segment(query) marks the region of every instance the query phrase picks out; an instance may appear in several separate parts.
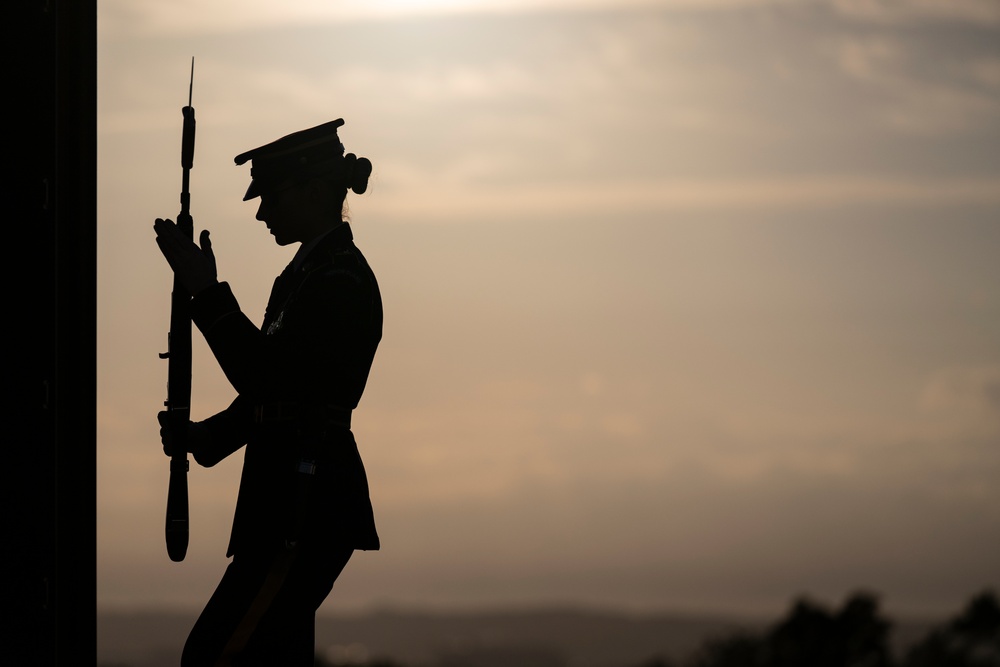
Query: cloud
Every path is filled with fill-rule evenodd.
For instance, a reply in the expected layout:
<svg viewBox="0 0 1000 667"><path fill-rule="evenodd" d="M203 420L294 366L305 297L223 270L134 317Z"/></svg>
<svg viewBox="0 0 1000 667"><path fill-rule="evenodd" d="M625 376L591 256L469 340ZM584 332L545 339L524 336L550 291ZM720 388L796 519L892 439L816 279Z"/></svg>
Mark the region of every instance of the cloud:
<svg viewBox="0 0 1000 667"><path fill-rule="evenodd" d="M872 105L883 124L908 133L938 134L992 127L995 123L1000 111L1000 60L986 51L987 47L970 39L967 44L959 44L947 39L920 39L890 31L872 34L845 36L837 42L834 58L840 71L878 92Z"/></svg>
<svg viewBox="0 0 1000 667"><path fill-rule="evenodd" d="M221 0L208 4L194 0L106 0L100 3L98 30L103 39L129 35L195 35L213 33L221 34L275 27L393 20L431 16L483 14L527 14L626 11L723 12L759 10L780 6L790 9L831 7L842 16L873 23L890 24L946 20L985 25L997 25L1000 21L1000 6L993 0L909 0L905 2L890 0L421 0L371 0L361 3L330 2L326 0L299 0L277 3L261 0Z"/></svg>
<svg viewBox="0 0 1000 667"><path fill-rule="evenodd" d="M727 211L772 210L800 207L832 207L856 204L888 204L937 206L1000 203L1000 179L987 177L926 179L878 176L833 176L699 180L665 179L642 182L578 182L570 184L520 185L514 198L508 187L489 188L474 182L462 182L455 176L447 198L438 194L439 180L427 181L413 169L396 169L386 166L379 196L353 204L354 210L369 216L406 222L457 223L522 215L526 211L543 218L570 220L579 215L624 216L643 214L663 214L680 211Z"/></svg>
<svg viewBox="0 0 1000 667"><path fill-rule="evenodd" d="M793 4L796 0L421 0L374 0L352 3L306 0L278 3L261 0L221 0L208 4L194 0L106 0L99 5L98 32L105 37L144 34L185 34L228 33L280 26L299 26L333 23L365 22L437 16L480 14L526 14L645 10L717 11Z"/></svg>
<svg viewBox="0 0 1000 667"><path fill-rule="evenodd" d="M965 417L976 416L995 419L1000 418L1000 366L991 366L947 368L937 372L927 382L921 395L921 404L926 410L937 413L957 414Z"/></svg>
<svg viewBox="0 0 1000 667"><path fill-rule="evenodd" d="M194 0L105 0L99 4L98 33L102 39L143 36L190 36L212 34L227 34L286 26L313 26L321 24L343 24L453 15L516 15L599 12L646 12L651 11L688 13L765 11L775 7L812 10L829 7L842 16L861 21L880 24L925 23L944 20L990 26L1000 24L1000 6L993 0L911 0L904 2L889 0L422 0L371 0L361 3L330 2L326 0L296 0L292 2L276 3L265 0L221 0L208 4Z"/></svg>
<svg viewBox="0 0 1000 667"><path fill-rule="evenodd" d="M852 18L881 23L924 22L946 20L992 25L1000 24L1000 5L994 0L906 0L901 2L897 0L832 0L832 5L839 13Z"/></svg>

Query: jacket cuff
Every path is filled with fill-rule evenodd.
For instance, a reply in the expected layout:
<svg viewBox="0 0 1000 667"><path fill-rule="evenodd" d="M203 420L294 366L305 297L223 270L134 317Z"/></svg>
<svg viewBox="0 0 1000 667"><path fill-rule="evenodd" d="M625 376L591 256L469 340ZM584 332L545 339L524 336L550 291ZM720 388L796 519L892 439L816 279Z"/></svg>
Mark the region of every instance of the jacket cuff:
<svg viewBox="0 0 1000 667"><path fill-rule="evenodd" d="M192 320L204 335L220 320L230 314L240 312L239 305L227 282L221 282L203 290L196 296L192 298L191 305Z"/></svg>

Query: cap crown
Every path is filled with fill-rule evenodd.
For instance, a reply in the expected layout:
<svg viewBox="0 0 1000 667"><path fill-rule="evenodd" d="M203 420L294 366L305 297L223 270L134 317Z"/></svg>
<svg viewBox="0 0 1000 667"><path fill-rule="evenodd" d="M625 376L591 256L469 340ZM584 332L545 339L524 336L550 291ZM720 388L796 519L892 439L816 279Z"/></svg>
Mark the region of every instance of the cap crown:
<svg viewBox="0 0 1000 667"><path fill-rule="evenodd" d="M235 163L240 166L251 160L251 183L243 200L249 200L291 178L299 177L318 176L338 170L344 155L344 147L337 134L337 129L345 123L342 118L315 127L293 133L274 141L236 156Z"/></svg>

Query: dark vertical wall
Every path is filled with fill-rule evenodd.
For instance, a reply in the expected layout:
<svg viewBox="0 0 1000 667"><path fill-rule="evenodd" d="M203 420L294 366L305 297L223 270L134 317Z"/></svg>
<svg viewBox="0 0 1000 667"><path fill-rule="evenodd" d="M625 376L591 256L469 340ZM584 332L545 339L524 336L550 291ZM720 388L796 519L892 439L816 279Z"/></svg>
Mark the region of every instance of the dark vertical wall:
<svg viewBox="0 0 1000 667"><path fill-rule="evenodd" d="M5 558L11 558L4 585L5 635L2 663L14 665L96 665L96 0L37 0L11 2L4 10L5 49L3 170L5 319L4 332L6 393L3 430L4 505L2 515Z"/></svg>

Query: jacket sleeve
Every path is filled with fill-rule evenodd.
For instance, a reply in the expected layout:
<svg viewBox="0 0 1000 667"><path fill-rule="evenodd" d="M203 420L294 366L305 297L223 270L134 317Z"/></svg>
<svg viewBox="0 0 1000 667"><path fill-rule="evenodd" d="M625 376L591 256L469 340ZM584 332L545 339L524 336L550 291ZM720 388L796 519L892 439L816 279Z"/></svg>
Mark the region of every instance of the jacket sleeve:
<svg viewBox="0 0 1000 667"><path fill-rule="evenodd" d="M252 428L252 408L245 399L238 396L228 408L200 422L193 423L192 427L201 430L201 437L195 438L196 445L192 447L191 452L197 463L204 467L211 467L239 449L247 442Z"/></svg>
<svg viewBox="0 0 1000 667"><path fill-rule="evenodd" d="M263 334L242 311L228 283L222 281L200 293L192 299L192 319L202 333L228 380L240 395L255 402L264 400L265 377L273 371L268 370L269 361L264 353Z"/></svg>
<svg viewBox="0 0 1000 667"><path fill-rule="evenodd" d="M330 398L322 396L331 386L354 385L360 361L366 376L374 349L369 352L374 308L370 282L364 272L327 264L309 273L284 307L277 322L264 333L245 316L227 283L220 283L204 291L192 300L192 315L227 378L242 398L250 405L275 401ZM381 325L379 321L377 337L381 336Z"/></svg>

